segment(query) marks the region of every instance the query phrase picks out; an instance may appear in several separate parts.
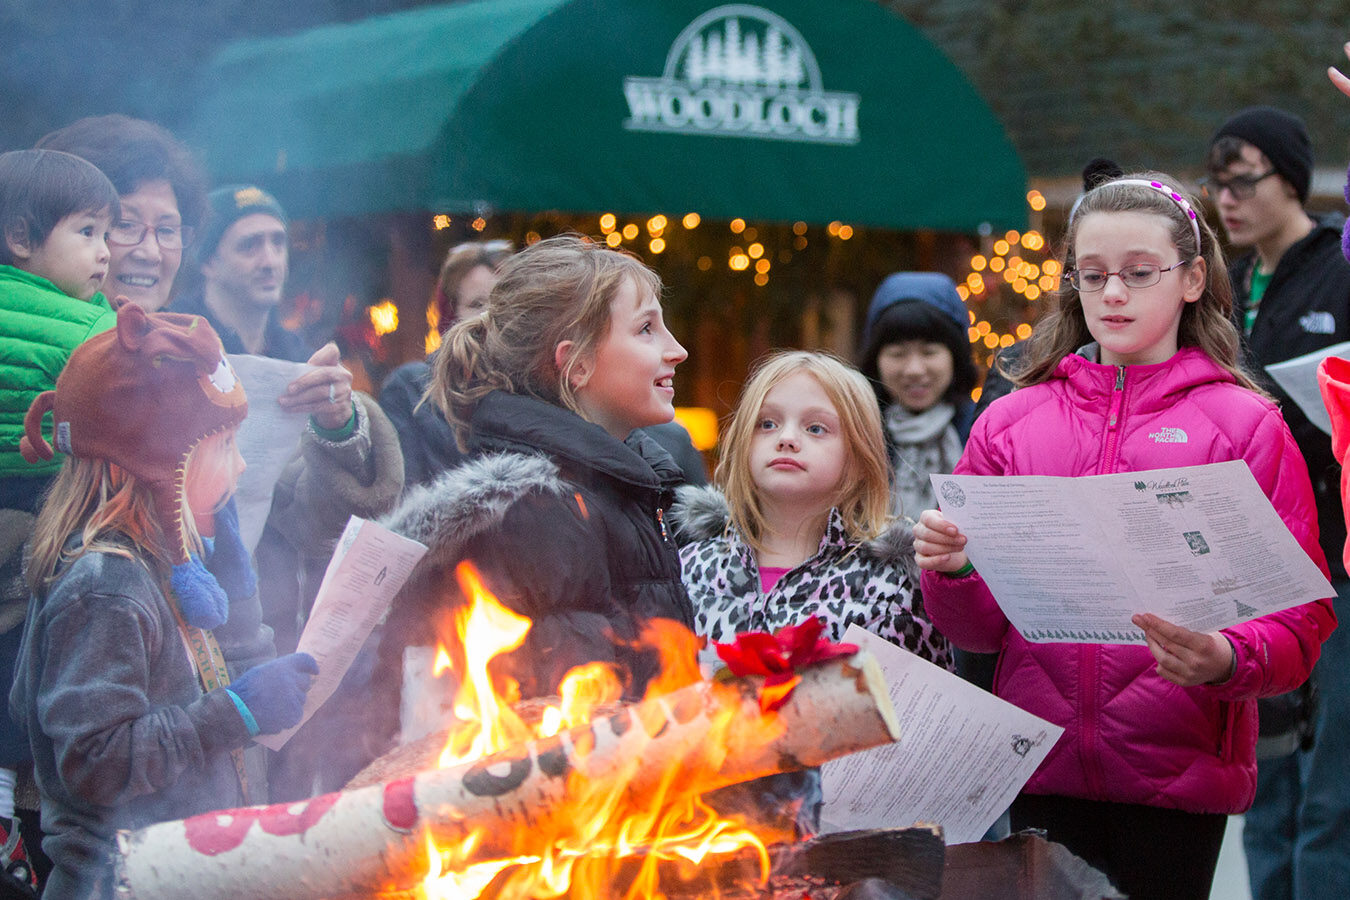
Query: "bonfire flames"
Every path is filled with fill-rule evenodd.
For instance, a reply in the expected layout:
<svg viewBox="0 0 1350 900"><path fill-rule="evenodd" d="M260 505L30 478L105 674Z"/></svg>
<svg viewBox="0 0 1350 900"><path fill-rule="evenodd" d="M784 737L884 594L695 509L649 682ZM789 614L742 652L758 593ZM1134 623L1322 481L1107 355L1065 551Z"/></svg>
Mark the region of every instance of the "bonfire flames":
<svg viewBox="0 0 1350 900"><path fill-rule="evenodd" d="M770 826L721 815L701 798L710 791L768 775L800 769L898 739L898 726L881 669L869 655L819 640L818 622L718 647L734 675L705 681L698 676L694 636L678 624L657 621L641 641L662 653L661 671L640 703L622 703L622 673L607 665L585 665L568 674L555 701L538 716L512 708L520 689L493 670L492 660L522 645L531 623L497 603L470 568L457 572L466 602L447 653L442 647L436 665L455 689L450 727L391 751L340 791L298 803L214 812L118 834L115 864L118 896L127 900L176 900L188 884L196 898L324 900L347 897L452 900L576 897L658 898L670 893L707 895L710 863L732 861L736 873L757 868L761 883L770 875L769 843L791 838ZM537 711L538 700L520 705Z"/></svg>
<svg viewBox="0 0 1350 900"><path fill-rule="evenodd" d="M769 858L763 841L741 822L720 816L697 796L673 795L671 788L675 770L652 791L637 797L628 790L641 756L632 759L632 771L592 783L576 770L565 777L576 780L568 793L577 799L561 826L550 834L531 833L524 842L543 852L487 862L472 862L481 836L476 833L456 845L440 845L428 834L430 873L420 889L425 900L473 900L495 879L492 895L503 900L563 896L610 897L619 878L618 868L637 860L637 873L624 896L630 900L662 897L657 876L657 864L682 860L696 868L708 855L753 852L759 857L761 880L768 878ZM590 722L594 711L613 707L622 697L622 680L609 664L591 663L572 669L561 682L558 701L545 706L535 724L526 723L505 699L517 696L514 683L494 685L489 669L492 660L521 646L532 622L499 604L469 565L456 571L464 595L472 601L454 617L455 638L465 657L465 671L454 673L450 653L438 647L435 675L449 674L459 682L454 704L455 723L450 729L439 763L445 769L532 741L569 732ZM697 670L691 668L693 636L664 619L652 625L643 642L662 651L661 677L648 689L649 698L697 679ZM583 757L588 748L576 747Z"/></svg>

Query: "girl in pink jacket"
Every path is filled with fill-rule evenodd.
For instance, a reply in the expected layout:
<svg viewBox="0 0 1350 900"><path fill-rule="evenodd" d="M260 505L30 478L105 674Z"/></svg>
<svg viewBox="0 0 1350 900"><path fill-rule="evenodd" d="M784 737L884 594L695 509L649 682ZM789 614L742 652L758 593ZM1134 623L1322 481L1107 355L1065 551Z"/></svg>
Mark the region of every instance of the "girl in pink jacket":
<svg viewBox="0 0 1350 900"><path fill-rule="evenodd" d="M965 536L937 510L926 510L914 529L926 608L938 628L964 650L1000 653L994 692L1067 730L1011 808L1013 829L1038 827L1107 874L1130 898L1207 898L1228 815L1248 809L1255 789L1256 698L1286 692L1306 680L1335 621L1327 599L1262 617L1219 632L1195 633L1147 613L1134 616L1148 646L1030 643L1012 628L964 551ZM1276 406L1257 390L1237 364L1238 336L1230 320L1232 297L1220 248L1186 192L1165 175L1148 174L1109 181L1086 194L1069 224L1064 265L1067 283L1034 334L1016 381L1021 389L997 401L976 421L957 474L1088 476L1243 459L1303 549L1326 571L1317 539L1316 513L1307 468Z"/></svg>

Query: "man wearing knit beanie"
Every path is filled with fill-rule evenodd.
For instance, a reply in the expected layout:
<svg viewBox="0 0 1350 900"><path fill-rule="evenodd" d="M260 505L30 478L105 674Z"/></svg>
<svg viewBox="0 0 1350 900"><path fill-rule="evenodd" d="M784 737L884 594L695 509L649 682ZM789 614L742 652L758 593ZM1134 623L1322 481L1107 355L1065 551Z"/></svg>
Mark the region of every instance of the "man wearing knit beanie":
<svg viewBox="0 0 1350 900"><path fill-rule="evenodd" d="M272 195L254 185L230 185L212 191L208 196L208 212L195 247L202 277L201 292L182 297L173 304L174 310L204 316L218 332L228 352L254 354L300 362L306 360L310 353L298 336L281 326L278 313L288 269L288 222L282 207Z"/></svg>
<svg viewBox="0 0 1350 900"><path fill-rule="evenodd" d="M1311 423L1294 402L1265 375L1265 366L1350 340L1350 265L1341 253L1342 215L1313 217L1305 210L1314 159L1306 127L1299 117L1269 106L1241 110L1220 126L1209 145L1204 187L1237 254L1228 271L1234 288L1235 322L1244 333L1245 366L1276 398L1307 463L1317 500L1321 543L1332 571L1337 617L1350 622L1350 581L1342 561L1347 530L1330 436ZM1253 899L1308 900L1343 895L1350 857L1350 738L1345 722L1350 715L1350 628L1342 626L1325 643L1310 686L1259 703L1258 773L1256 799L1246 818L1243 835Z"/></svg>

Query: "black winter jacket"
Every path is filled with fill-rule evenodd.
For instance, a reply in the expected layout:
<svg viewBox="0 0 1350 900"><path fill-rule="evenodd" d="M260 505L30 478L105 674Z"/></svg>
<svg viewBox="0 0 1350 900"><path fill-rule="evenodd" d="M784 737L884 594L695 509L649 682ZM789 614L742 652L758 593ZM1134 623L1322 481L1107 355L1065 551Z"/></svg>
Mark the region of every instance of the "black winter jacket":
<svg viewBox="0 0 1350 900"><path fill-rule="evenodd" d="M464 462L467 456L458 449L453 431L438 407L431 401L422 402L431 378L435 353L426 359L410 362L396 368L384 382L379 395L379 403L397 430L403 455L407 488L431 482L443 472ZM707 484L705 464L684 428L676 422L641 429L650 437L656 440L681 469L686 483L700 485Z"/></svg>
<svg viewBox="0 0 1350 900"><path fill-rule="evenodd" d="M1344 221L1338 214L1318 219L1315 229L1287 250L1278 263L1260 303L1250 335L1244 341L1244 362L1261 385L1276 398L1307 464L1317 501L1321 544L1335 581L1347 578L1342 556L1347 534L1340 492L1340 468L1333 455L1330 436L1311 423L1289 396L1275 384L1262 367L1350 340L1350 267L1341 251L1341 231ZM1229 271L1235 294L1235 315L1241 332L1242 316L1250 301L1250 280L1256 256L1249 253L1235 260Z"/></svg>
<svg viewBox="0 0 1350 900"><path fill-rule="evenodd" d="M376 691L394 689L374 706L398 713L403 648L446 642L448 613L464 600L453 571L462 560L474 563L486 587L506 606L534 620L525 643L498 664L520 683L521 697L550 695L568 669L587 661L614 661L629 675L625 699L639 699L656 670L655 653L633 647L646 620L670 618L693 630L693 610L681 582L679 559L663 520L681 471L653 439L636 431L625 444L569 411L534 398L497 391L483 398L471 422L470 460L425 487L412 491L384 523L393 530L431 547L395 599L380 642Z"/></svg>
<svg viewBox="0 0 1350 900"><path fill-rule="evenodd" d="M1317 505L1319 540L1334 580L1346 579L1342 553L1347 534L1340 491L1340 467L1333 454L1330 436L1316 427L1262 367L1289 359L1350 339L1350 266L1343 256L1340 239L1343 220L1338 214L1317 219L1315 229L1284 252L1260 302L1252 331L1243 341L1244 363L1260 384L1278 400L1284 417L1307 463ZM1284 756L1300 746L1309 747L1316 717L1315 675L1293 692L1258 700L1259 737L1256 751L1258 759ZM1228 271L1234 288L1234 311L1239 330L1250 299L1250 281L1257 256L1251 252L1235 260Z"/></svg>
<svg viewBox="0 0 1350 900"><path fill-rule="evenodd" d="M404 461L405 483L408 488L432 482L441 473L462 464L466 457L457 447L452 429L435 403L421 401L431 378L433 355L426 360L412 361L396 368L385 381L379 393L379 403L397 430Z"/></svg>

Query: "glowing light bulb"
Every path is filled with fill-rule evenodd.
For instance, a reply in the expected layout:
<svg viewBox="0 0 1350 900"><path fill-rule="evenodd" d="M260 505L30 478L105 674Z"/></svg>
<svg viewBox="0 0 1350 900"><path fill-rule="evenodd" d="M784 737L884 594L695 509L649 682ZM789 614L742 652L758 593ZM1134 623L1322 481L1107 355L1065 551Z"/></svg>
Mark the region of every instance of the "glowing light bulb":
<svg viewBox="0 0 1350 900"><path fill-rule="evenodd" d="M398 328L398 310L392 300L388 299L368 308L368 314L375 333L380 336L391 333Z"/></svg>

